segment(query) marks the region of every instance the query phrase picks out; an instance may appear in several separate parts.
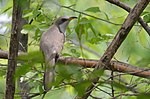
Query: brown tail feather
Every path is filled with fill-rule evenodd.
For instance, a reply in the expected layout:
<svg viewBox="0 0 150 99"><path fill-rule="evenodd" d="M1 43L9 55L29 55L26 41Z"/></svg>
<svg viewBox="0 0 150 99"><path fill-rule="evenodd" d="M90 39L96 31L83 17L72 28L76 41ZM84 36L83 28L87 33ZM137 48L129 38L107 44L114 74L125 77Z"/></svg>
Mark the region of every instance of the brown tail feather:
<svg viewBox="0 0 150 99"><path fill-rule="evenodd" d="M48 63L47 61L45 65L47 66L45 66L44 77L43 81L44 85L45 92L46 91L47 91L51 89L51 85L50 87L51 82L55 81L54 80L55 72L55 58L51 59Z"/></svg>

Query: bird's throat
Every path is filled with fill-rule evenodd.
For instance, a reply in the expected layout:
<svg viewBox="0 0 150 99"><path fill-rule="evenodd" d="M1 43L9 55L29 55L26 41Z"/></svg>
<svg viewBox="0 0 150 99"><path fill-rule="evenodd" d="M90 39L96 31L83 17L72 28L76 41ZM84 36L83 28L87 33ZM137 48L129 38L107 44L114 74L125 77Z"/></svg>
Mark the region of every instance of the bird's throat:
<svg viewBox="0 0 150 99"><path fill-rule="evenodd" d="M66 35L66 29L69 23L69 21L65 22L64 23L59 25L58 27L60 32L63 33L64 33L65 37Z"/></svg>

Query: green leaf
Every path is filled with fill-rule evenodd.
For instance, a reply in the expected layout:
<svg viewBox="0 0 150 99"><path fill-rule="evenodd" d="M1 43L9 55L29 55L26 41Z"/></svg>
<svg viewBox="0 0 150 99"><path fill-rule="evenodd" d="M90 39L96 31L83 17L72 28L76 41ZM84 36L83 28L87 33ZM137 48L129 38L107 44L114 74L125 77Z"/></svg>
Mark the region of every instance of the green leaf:
<svg viewBox="0 0 150 99"><path fill-rule="evenodd" d="M21 33L26 34L30 33L32 30L34 32L36 28L36 26L35 25L27 24L25 26L24 24L22 31L21 29Z"/></svg>
<svg viewBox="0 0 150 99"><path fill-rule="evenodd" d="M75 31L77 34L78 39L81 40L82 36L82 35L85 31L84 30L84 25L80 25L80 23L75 29Z"/></svg>
<svg viewBox="0 0 150 99"><path fill-rule="evenodd" d="M17 78L25 74L30 71L30 70L33 65L30 61L29 63L26 63L24 64L16 70L15 77L16 78Z"/></svg>
<svg viewBox="0 0 150 99"><path fill-rule="evenodd" d="M83 17L80 21L79 25L80 24L87 24L92 22L93 21L86 19L88 18Z"/></svg>
<svg viewBox="0 0 150 99"><path fill-rule="evenodd" d="M125 85L119 82L113 82L112 86L113 85L115 87L120 89L125 92L129 90L129 89L125 87ZM111 84L111 83L110 82L110 84Z"/></svg>
<svg viewBox="0 0 150 99"><path fill-rule="evenodd" d="M62 56L73 56L71 54L67 53L63 53Z"/></svg>
<svg viewBox="0 0 150 99"><path fill-rule="evenodd" d="M57 77L56 75L56 79L53 83L52 81L52 86L58 87L56 86L58 86L63 82L64 78L63 77L58 75Z"/></svg>
<svg viewBox="0 0 150 99"><path fill-rule="evenodd" d="M36 26L35 25L27 24L23 26L23 29L29 30L33 30Z"/></svg>
<svg viewBox="0 0 150 99"><path fill-rule="evenodd" d="M93 25L89 23L89 26L95 36L96 36L97 33L96 32L93 26L91 26Z"/></svg>
<svg viewBox="0 0 150 99"><path fill-rule="evenodd" d="M27 18L33 16L32 10L28 9L30 10L24 10L23 13L23 18Z"/></svg>
<svg viewBox="0 0 150 99"><path fill-rule="evenodd" d="M108 17L107 13L103 12L105 15L107 20L109 20L109 15Z"/></svg>
<svg viewBox="0 0 150 99"><path fill-rule="evenodd" d="M77 23L78 21L78 25L79 24L82 17L82 14L79 14L78 19Z"/></svg>
<svg viewBox="0 0 150 99"><path fill-rule="evenodd" d="M146 20L146 23L149 23L150 21L150 13L148 14L146 14L143 18L145 22Z"/></svg>
<svg viewBox="0 0 150 99"><path fill-rule="evenodd" d="M77 93L78 91L78 96L80 96L84 95L86 90L91 83L90 81L86 80L79 82L76 84L72 86L76 89Z"/></svg>
<svg viewBox="0 0 150 99"><path fill-rule="evenodd" d="M5 6L0 10L2 14L3 13L4 13L8 11L12 8L13 0L8 0L10 1L6 2Z"/></svg>
<svg viewBox="0 0 150 99"><path fill-rule="evenodd" d="M137 99L149 99L150 97L150 93L145 94L147 93L144 93L140 94L138 97L137 95Z"/></svg>
<svg viewBox="0 0 150 99"><path fill-rule="evenodd" d="M35 18L42 13L40 11L36 9L36 10L33 11L33 17Z"/></svg>
<svg viewBox="0 0 150 99"><path fill-rule="evenodd" d="M65 87L61 87L63 88L58 88L54 90L51 90L47 93L46 94L44 98L44 99L74 99L72 98L71 98L70 93L67 91ZM37 98L35 99L41 99L41 97ZM69 97L70 97L70 98L69 98Z"/></svg>
<svg viewBox="0 0 150 99"><path fill-rule="evenodd" d="M39 13L36 18L37 21L40 22L45 22L46 20L44 16L45 15L42 15Z"/></svg>
<svg viewBox="0 0 150 99"><path fill-rule="evenodd" d="M42 52L38 51L33 51L35 52L30 52L30 53L18 56L17 60L18 59L20 61L26 62L39 63L43 63L44 61L43 55Z"/></svg>
<svg viewBox="0 0 150 99"><path fill-rule="evenodd" d="M139 60L138 60L136 64L138 65L136 66L142 66L140 67L144 66L142 67L147 66L150 64L150 60L149 62L150 58L150 56L148 54L148 57L142 58Z"/></svg>
<svg viewBox="0 0 150 99"><path fill-rule="evenodd" d="M40 86L39 84L39 90L41 96L44 91L42 87L43 87L42 83Z"/></svg>
<svg viewBox="0 0 150 99"><path fill-rule="evenodd" d="M72 54L73 53L76 53L76 49L71 49Z"/></svg>
<svg viewBox="0 0 150 99"><path fill-rule="evenodd" d="M79 70L82 68L75 65L71 64L73 65L64 65L60 63L57 63L56 70L56 71L58 75L59 77L60 75L59 79L61 76L61 79L70 80L72 80L73 77L74 81L76 79L77 80L81 79L82 75L82 72Z"/></svg>
<svg viewBox="0 0 150 99"><path fill-rule="evenodd" d="M33 38L37 41L39 41L42 33L41 32L39 28L37 28L35 32L35 36Z"/></svg>
<svg viewBox="0 0 150 99"><path fill-rule="evenodd" d="M75 49L70 49L70 52L73 54L71 56L75 57L79 57L80 55L80 53Z"/></svg>
<svg viewBox="0 0 150 99"><path fill-rule="evenodd" d="M102 39L99 37L94 37L92 38L88 41L92 44L98 44Z"/></svg>
<svg viewBox="0 0 150 99"><path fill-rule="evenodd" d="M145 15L149 13L150 13L150 12L145 11L143 12L142 12L141 16Z"/></svg>
<svg viewBox="0 0 150 99"><path fill-rule="evenodd" d="M90 72L89 78L93 79L92 78L100 77L104 74L104 70L94 70L91 74Z"/></svg>
<svg viewBox="0 0 150 99"><path fill-rule="evenodd" d="M100 7L91 7L85 10L86 11L95 13L100 12L101 12L99 8Z"/></svg>
<svg viewBox="0 0 150 99"><path fill-rule="evenodd" d="M67 79L67 80L71 79L72 73L68 70L68 66L65 65L65 66L60 63L61 64L56 64L58 65L56 70L59 76L63 77L63 79Z"/></svg>
<svg viewBox="0 0 150 99"><path fill-rule="evenodd" d="M42 53L39 51L33 51L35 52L30 52L30 53L18 56L18 58L17 59L22 62L23 65L17 69L15 77L18 77L25 74L25 73L29 72L32 67L36 64L39 63L43 63L44 61Z"/></svg>

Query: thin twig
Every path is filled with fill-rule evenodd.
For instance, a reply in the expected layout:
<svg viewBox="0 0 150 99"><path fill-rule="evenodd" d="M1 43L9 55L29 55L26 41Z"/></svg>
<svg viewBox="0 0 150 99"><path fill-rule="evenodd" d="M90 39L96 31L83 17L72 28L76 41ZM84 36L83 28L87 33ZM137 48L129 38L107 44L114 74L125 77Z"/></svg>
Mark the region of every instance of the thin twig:
<svg viewBox="0 0 150 99"><path fill-rule="evenodd" d="M114 98L114 86L113 88L114 84L114 76L113 78L114 74L113 69L111 72L111 86L112 94L112 98Z"/></svg>
<svg viewBox="0 0 150 99"><path fill-rule="evenodd" d="M97 89L109 95L110 96L112 96L110 92L109 94L107 91L100 89L97 85L96 88Z"/></svg>
<svg viewBox="0 0 150 99"><path fill-rule="evenodd" d="M104 22L112 24L117 26L121 26L123 24L119 24L112 22L109 21L95 16L89 14L76 10L72 8L71 9L69 5L69 7L67 6L61 6L62 8L66 8L73 11L74 12L75 12L88 16L98 20L100 20Z"/></svg>
<svg viewBox="0 0 150 99"><path fill-rule="evenodd" d="M89 96L92 97L94 99L101 99L103 98L99 98L91 95Z"/></svg>

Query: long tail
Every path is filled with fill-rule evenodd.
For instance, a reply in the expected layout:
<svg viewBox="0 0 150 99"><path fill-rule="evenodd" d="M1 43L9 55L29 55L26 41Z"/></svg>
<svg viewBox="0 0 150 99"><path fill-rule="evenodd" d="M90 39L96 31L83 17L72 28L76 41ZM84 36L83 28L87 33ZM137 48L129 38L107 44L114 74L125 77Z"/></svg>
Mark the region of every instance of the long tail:
<svg viewBox="0 0 150 99"><path fill-rule="evenodd" d="M43 84L44 82L44 87L45 91L47 91L51 89L51 84L50 86L51 82L55 81L54 80L55 72L55 58L52 59L48 61L46 61L45 66L46 64L44 74Z"/></svg>

